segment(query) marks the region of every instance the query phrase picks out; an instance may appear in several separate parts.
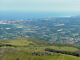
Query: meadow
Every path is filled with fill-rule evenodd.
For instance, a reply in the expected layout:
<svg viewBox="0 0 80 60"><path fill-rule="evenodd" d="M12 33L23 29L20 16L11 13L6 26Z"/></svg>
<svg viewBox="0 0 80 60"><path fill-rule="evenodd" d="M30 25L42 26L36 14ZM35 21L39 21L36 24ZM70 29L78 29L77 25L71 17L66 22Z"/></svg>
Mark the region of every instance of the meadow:
<svg viewBox="0 0 80 60"><path fill-rule="evenodd" d="M71 55L61 54L53 52L48 52L48 54L38 55L32 55L33 52L39 53L40 54L45 53L45 48L50 48L58 50L67 51L76 52L74 51L79 51L79 49L75 47L74 47L71 45L67 46L69 45L64 46L62 45L66 45L61 43L62 44L60 47L59 43L51 43L46 41L40 40L33 38L17 38L19 39L14 39L0 40L0 42L1 48L0 46L0 51L4 51L5 52L1 53L0 58L0 60L79 60L80 58L80 57L73 56Z"/></svg>

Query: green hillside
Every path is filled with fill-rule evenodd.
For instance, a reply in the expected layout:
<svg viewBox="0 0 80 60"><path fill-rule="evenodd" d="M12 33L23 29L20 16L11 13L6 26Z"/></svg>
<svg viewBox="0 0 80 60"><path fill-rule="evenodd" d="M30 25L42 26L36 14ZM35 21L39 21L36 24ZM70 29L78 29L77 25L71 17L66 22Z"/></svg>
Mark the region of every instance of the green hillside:
<svg viewBox="0 0 80 60"><path fill-rule="evenodd" d="M17 38L19 39L14 39L0 40L0 60L79 60L80 58L80 57L69 55L59 53L53 52L51 52L47 51L46 53L45 49L48 48L55 49L56 50L67 51L76 52L74 51L79 51L80 47L79 49L80 46L71 44L56 43L51 43L46 41L40 40L33 38Z"/></svg>

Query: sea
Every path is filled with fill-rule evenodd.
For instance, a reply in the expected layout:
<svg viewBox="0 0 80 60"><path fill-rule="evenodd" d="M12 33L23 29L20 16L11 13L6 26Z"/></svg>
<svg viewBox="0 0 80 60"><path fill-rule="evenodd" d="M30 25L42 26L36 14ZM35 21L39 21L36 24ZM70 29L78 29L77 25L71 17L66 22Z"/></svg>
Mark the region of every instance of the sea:
<svg viewBox="0 0 80 60"><path fill-rule="evenodd" d="M17 19L37 19L44 18L48 18L61 17L68 17L73 16L80 15L80 12L59 12L61 11L57 12L52 11L54 12L44 12L46 11L43 12L39 11L41 12L37 11L39 12L34 11L36 12L32 11L34 12L30 11L32 12L28 11L30 12L26 11L0 11L0 20L4 20Z"/></svg>

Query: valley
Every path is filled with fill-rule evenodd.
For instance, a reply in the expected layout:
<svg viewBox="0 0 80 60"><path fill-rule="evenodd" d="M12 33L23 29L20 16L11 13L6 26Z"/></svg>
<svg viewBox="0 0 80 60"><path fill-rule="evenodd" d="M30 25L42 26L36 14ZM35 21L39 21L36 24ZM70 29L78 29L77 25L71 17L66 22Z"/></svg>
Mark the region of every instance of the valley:
<svg viewBox="0 0 80 60"><path fill-rule="evenodd" d="M67 43L76 44L80 44L80 43L77 42L80 42L80 18L78 17L65 17L63 18L50 18L36 19L21 20L0 20L0 39L11 39L22 38L26 38L24 37L29 38L36 38L40 40L43 40L51 42L58 42Z"/></svg>

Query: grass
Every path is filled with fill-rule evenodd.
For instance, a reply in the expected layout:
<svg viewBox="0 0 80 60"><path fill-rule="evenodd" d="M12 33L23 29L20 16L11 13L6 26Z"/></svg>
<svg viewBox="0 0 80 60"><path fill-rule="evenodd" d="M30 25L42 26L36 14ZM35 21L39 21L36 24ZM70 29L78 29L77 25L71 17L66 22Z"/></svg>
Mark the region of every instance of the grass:
<svg viewBox="0 0 80 60"><path fill-rule="evenodd" d="M55 24L57 25L53 25L56 26L62 26L66 24Z"/></svg>
<svg viewBox="0 0 80 60"><path fill-rule="evenodd" d="M17 46L21 46L17 48L23 49L30 48L38 48L40 51L41 49L44 50L46 48L50 48L54 49L59 50L71 51L75 51L79 50L79 49L71 47L62 47L56 46L52 45L54 46L50 45L51 44L46 41L39 40L32 38L17 38L19 39L14 39L4 40L0 40L0 45L1 43L4 44L9 44Z"/></svg>
<svg viewBox="0 0 80 60"><path fill-rule="evenodd" d="M58 29L60 30L56 30L58 31L62 31L64 29Z"/></svg>
<svg viewBox="0 0 80 60"><path fill-rule="evenodd" d="M51 46L49 47L57 50L59 50L70 51L74 51L79 50L79 49L71 47L59 47L55 46Z"/></svg>
<svg viewBox="0 0 80 60"><path fill-rule="evenodd" d="M74 37L80 34L75 33L77 34L72 34L73 36Z"/></svg>
<svg viewBox="0 0 80 60"><path fill-rule="evenodd" d="M73 56L69 55L64 55L64 60L80 60L80 57Z"/></svg>
<svg viewBox="0 0 80 60"><path fill-rule="evenodd" d="M49 42L35 39L33 38L19 38L17 39L12 39L4 40L0 40L0 43L3 44L9 44L17 46L18 47L12 47L6 46L8 47L4 46L2 48L16 49L20 49L20 53L16 54L5 53L3 59L4 60L17 60L15 59L24 60L79 60L80 58L80 57L79 57L68 55L63 54L59 55L51 55L53 56L48 55L42 56L44 55L40 56L32 56L31 54L27 54L23 51L32 52L37 51L35 52L40 51L42 52L45 51L45 48L51 48L56 50L60 50L71 51L75 51L79 50L79 49L71 47L65 47L67 46L62 47L56 46L52 45L54 46L50 45L50 43ZM53 53L54 53L54 52L53 51Z"/></svg>
<svg viewBox="0 0 80 60"><path fill-rule="evenodd" d="M19 60L79 60L80 58L80 57L77 57L69 55L62 54L60 55L56 55L48 56L50 55L40 56L35 56L37 55L32 56L31 54L25 54L22 50L20 53L16 54L11 54L7 53L4 58L3 60L17 60L15 59L19 58Z"/></svg>
<svg viewBox="0 0 80 60"><path fill-rule="evenodd" d="M22 28L24 26L22 25L16 24L14 25L18 28Z"/></svg>
<svg viewBox="0 0 80 60"><path fill-rule="evenodd" d="M46 28L46 26L41 27L44 28Z"/></svg>
<svg viewBox="0 0 80 60"><path fill-rule="evenodd" d="M44 47L36 47L38 52L40 49L40 51L44 51L46 47L47 48L50 48L58 50L70 51L75 51L79 50L79 49L71 47L63 47L51 46L48 46Z"/></svg>
<svg viewBox="0 0 80 60"><path fill-rule="evenodd" d="M22 46L29 45L29 43L33 43L31 41L23 40L13 40L8 43L5 44L9 44L18 46Z"/></svg>

